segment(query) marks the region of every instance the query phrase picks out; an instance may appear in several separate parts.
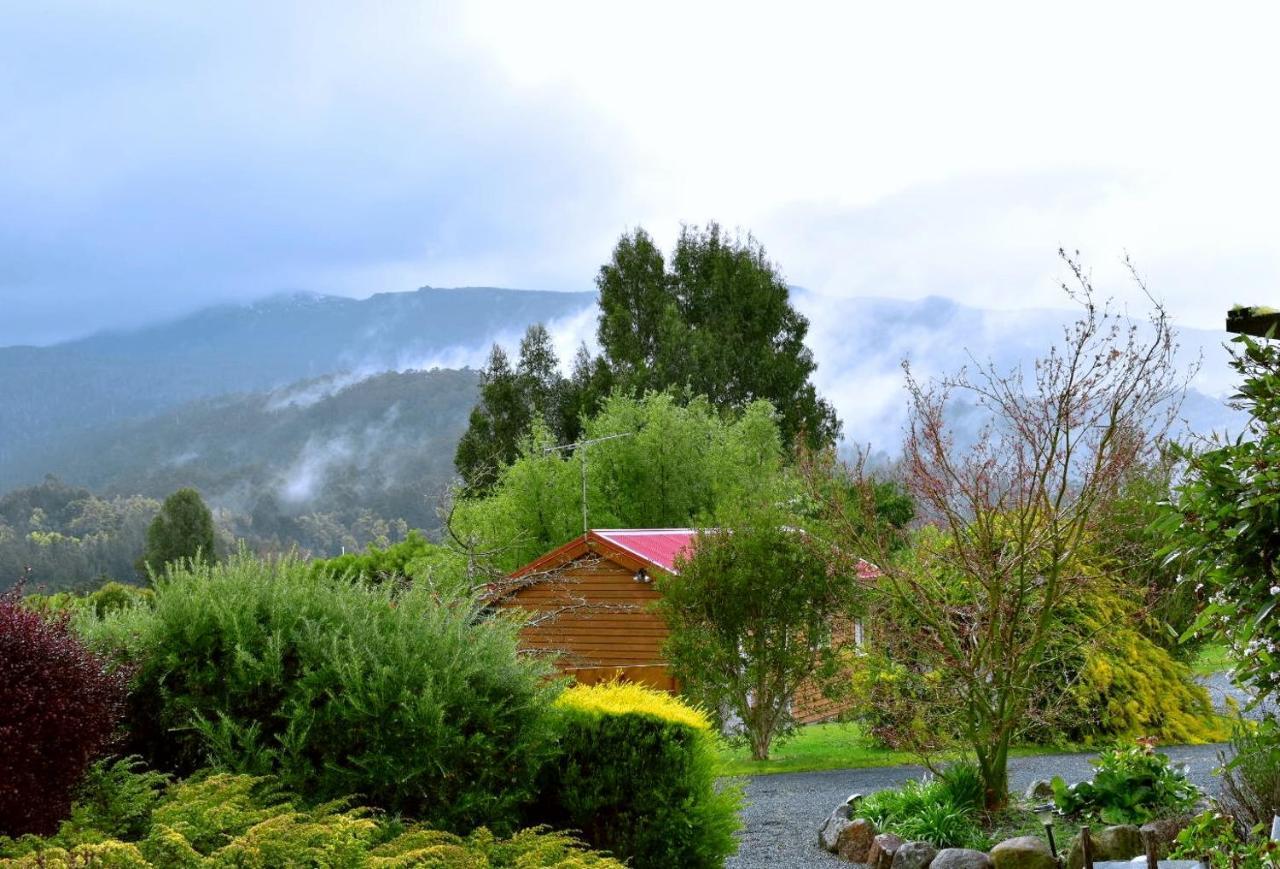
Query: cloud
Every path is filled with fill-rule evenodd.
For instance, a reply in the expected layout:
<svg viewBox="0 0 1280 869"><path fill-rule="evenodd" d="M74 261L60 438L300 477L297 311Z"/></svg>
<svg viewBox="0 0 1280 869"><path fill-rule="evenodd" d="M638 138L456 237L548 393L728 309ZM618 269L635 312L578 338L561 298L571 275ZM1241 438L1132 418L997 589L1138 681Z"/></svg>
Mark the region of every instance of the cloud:
<svg viewBox="0 0 1280 869"><path fill-rule="evenodd" d="M112 15L94 15L74 4L6 14L6 42L21 49L6 57L0 90L0 139L7 147L0 173L0 299L9 315L0 320L0 342L38 340L185 311L217 298L245 299L292 288L360 295L380 290L480 282L563 289L564 270L538 268L538 260L564 237L586 237L606 211L581 209L579 198L607 196L626 148L608 139L607 126L559 102L553 93L513 92L455 38L451 16L408 2L380 5L376 10L333 4L225 4L201 9L124 4Z"/></svg>
<svg viewBox="0 0 1280 869"><path fill-rule="evenodd" d="M355 295L433 284L584 289L620 231L641 223L668 244L683 220L753 228L796 283L834 296L947 297L990 308L1055 305L1055 248L1080 248L1099 270L1114 270L1118 253L1128 248L1181 323L1214 327L1230 302L1269 302L1280 283L1280 163L1280 119L1266 110L1280 62L1270 43L1280 12L1260 4L1240 17L1145 5L1076 4L1068 17L1026 4L724 4L474 3L458 8L400 0L370 6L336 3L100 4L56 1L6 9L0 68L0 343L42 341L187 311L215 299L246 299L289 288Z"/></svg>

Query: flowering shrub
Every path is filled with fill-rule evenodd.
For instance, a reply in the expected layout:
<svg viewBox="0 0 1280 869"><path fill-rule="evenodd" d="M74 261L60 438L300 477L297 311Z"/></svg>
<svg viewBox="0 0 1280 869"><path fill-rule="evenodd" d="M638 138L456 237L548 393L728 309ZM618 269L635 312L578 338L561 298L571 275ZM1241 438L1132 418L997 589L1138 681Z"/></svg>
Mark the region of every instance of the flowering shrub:
<svg viewBox="0 0 1280 869"><path fill-rule="evenodd" d="M1053 780L1054 799L1058 808L1066 814L1097 817L1106 824L1140 824L1157 817L1192 808L1200 797L1200 790L1187 779L1185 770L1173 769L1166 755L1155 752L1153 740L1138 740L1136 744L1107 750L1091 763L1098 768L1093 780L1067 786L1059 776Z"/></svg>
<svg viewBox="0 0 1280 869"><path fill-rule="evenodd" d="M16 590L0 596L0 834L50 833L69 812L74 790L91 762L106 748L123 711L127 674L110 671L103 660L88 650L69 629L67 615L48 617L23 606Z"/></svg>

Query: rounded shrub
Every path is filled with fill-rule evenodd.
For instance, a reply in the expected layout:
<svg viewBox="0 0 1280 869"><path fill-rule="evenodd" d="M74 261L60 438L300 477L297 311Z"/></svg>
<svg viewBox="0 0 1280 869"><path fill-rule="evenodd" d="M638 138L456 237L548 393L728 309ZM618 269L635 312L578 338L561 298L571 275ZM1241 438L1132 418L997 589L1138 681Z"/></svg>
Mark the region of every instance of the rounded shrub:
<svg viewBox="0 0 1280 869"><path fill-rule="evenodd" d="M105 661L86 648L70 629L66 615L45 615L24 606L15 591L0 597L0 834L50 833L69 813L74 792L92 761L108 746L124 708L126 674L110 671Z"/></svg>
<svg viewBox="0 0 1280 869"><path fill-rule="evenodd" d="M592 847L606 850L635 867L718 867L735 849L740 793L732 788L717 789L715 738L707 716L670 695L632 684L616 683L571 687L555 702L559 720L559 756L547 764L542 777L536 819L557 828L578 830Z"/></svg>
<svg viewBox="0 0 1280 869"><path fill-rule="evenodd" d="M132 748L156 768L186 774L208 763L233 772L276 776L283 787L312 801L356 795L369 804L459 832L484 824L506 831L530 793L550 742L548 711L556 690L543 665L516 653L516 622L488 615L472 598L435 595L427 588L376 587L347 578L313 574L305 563L292 559L262 561L242 554L221 565L187 564L156 580L153 606L124 609L81 625L93 642L136 670L128 720Z"/></svg>

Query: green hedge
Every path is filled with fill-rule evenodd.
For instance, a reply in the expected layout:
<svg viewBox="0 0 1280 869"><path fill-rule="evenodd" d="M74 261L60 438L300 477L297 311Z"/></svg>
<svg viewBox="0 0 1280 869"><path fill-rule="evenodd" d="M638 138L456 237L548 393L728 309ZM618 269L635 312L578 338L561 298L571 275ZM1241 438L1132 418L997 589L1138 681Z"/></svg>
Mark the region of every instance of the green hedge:
<svg viewBox="0 0 1280 869"><path fill-rule="evenodd" d="M435 594L426 586L402 589L312 573L305 563L289 559L264 562L241 554L223 565L184 567L156 580L153 607L130 607L96 619L89 613L80 614L80 628L92 643L135 670L128 716L129 746L155 768L184 775L211 764L232 772L276 776L285 788L311 801L356 795L368 804L461 833L483 825L506 833L531 795L535 777L552 744L550 706L557 691L544 666L516 653L516 623L490 616L471 598Z"/></svg>
<svg viewBox="0 0 1280 869"><path fill-rule="evenodd" d="M741 798L736 788L716 789L714 734L705 716L670 695L627 684L570 687L558 700L560 755L546 766L540 783L537 821L559 829L577 830L591 846L607 851L634 867L719 867L736 848L737 812Z"/></svg>

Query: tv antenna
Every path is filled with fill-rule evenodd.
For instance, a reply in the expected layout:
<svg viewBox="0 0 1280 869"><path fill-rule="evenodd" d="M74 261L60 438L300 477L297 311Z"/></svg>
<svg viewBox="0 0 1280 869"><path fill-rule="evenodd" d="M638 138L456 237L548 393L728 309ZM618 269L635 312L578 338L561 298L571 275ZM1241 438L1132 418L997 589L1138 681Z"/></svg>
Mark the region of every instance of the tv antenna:
<svg viewBox="0 0 1280 869"><path fill-rule="evenodd" d="M606 441L633 436L636 432L624 432L616 434L575 442L570 444L546 447L542 450L544 454L563 451L572 451L582 447L580 468L581 474L581 499L583 530L584 536L588 531L587 482L587 452L586 447Z"/></svg>

